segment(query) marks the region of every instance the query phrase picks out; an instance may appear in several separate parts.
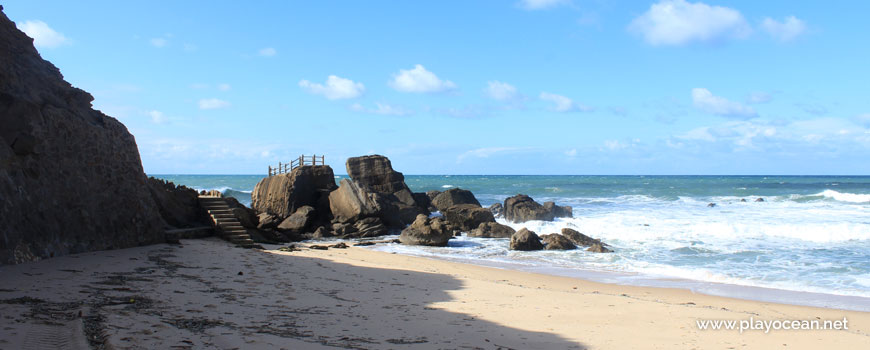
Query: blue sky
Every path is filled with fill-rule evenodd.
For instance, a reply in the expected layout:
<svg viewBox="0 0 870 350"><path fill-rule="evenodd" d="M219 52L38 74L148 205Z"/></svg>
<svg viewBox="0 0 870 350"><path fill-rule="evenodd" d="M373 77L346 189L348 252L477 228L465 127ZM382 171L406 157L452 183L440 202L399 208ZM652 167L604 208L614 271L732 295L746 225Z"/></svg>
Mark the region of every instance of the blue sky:
<svg viewBox="0 0 870 350"><path fill-rule="evenodd" d="M391 158L396 169L407 174L870 174L870 59L868 2L724 1L590 1L570 0L486 1L340 1L290 2L168 1L164 2L80 1L3 1L4 12L33 38L42 56L59 67L69 82L95 95L94 107L122 121L136 137L147 174L260 174L271 164L312 153L324 154L337 173L344 173L345 158L378 152Z"/></svg>

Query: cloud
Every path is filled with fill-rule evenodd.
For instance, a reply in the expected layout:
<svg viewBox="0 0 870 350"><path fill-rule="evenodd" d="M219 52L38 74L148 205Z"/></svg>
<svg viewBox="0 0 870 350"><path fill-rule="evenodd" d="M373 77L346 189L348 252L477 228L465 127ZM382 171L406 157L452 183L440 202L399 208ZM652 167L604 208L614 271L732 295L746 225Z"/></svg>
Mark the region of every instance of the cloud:
<svg viewBox="0 0 870 350"><path fill-rule="evenodd" d="M711 6L700 2L692 3L682 0L663 0L652 5L648 11L633 20L628 28L630 32L641 35L648 44L655 46L676 46L699 42L716 42L734 38L744 38L752 32L751 28L740 12L730 8L718 6Z"/></svg>
<svg viewBox="0 0 870 350"><path fill-rule="evenodd" d="M594 111L594 108L581 104L575 102L571 99L567 97L559 95L546 92L541 92L539 96L540 99L545 101L552 102L554 106L550 109L557 112L589 112Z"/></svg>
<svg viewBox="0 0 870 350"><path fill-rule="evenodd" d="M367 108L362 105L358 103L350 105L351 110L358 112L382 115L405 116L414 114L414 110L407 109L401 106L397 106L383 103L376 103L376 108Z"/></svg>
<svg viewBox="0 0 870 350"><path fill-rule="evenodd" d="M167 119L165 116L162 112L156 110L148 111L148 115L150 116L152 122L156 124L163 124L169 121Z"/></svg>
<svg viewBox="0 0 870 350"><path fill-rule="evenodd" d="M806 32L806 26L805 22L793 16L787 16L781 23L769 17L767 17L762 21L761 26L764 31L773 38L782 42L786 42L794 40L797 37Z"/></svg>
<svg viewBox="0 0 870 350"><path fill-rule="evenodd" d="M572 2L569 0L520 0L517 5L521 8L528 10L539 10L548 9L564 5L570 4Z"/></svg>
<svg viewBox="0 0 870 350"><path fill-rule="evenodd" d="M854 118L855 122L862 125L866 128L870 128L870 113L864 113L866 114L859 115Z"/></svg>
<svg viewBox="0 0 870 350"><path fill-rule="evenodd" d="M577 150L575 147L574 149L567 150L563 153L567 156L570 157L575 157L577 154Z"/></svg>
<svg viewBox="0 0 870 350"><path fill-rule="evenodd" d="M737 102L730 101L722 97L714 96L708 89L702 88L693 88L692 93L693 104L697 108L708 113L726 117L746 119L750 118L757 117L756 111L752 108L741 104Z"/></svg>
<svg viewBox="0 0 870 350"><path fill-rule="evenodd" d="M796 106L800 108L807 113L818 116L824 115L828 113L828 109L823 105L816 103L797 103Z"/></svg>
<svg viewBox="0 0 870 350"><path fill-rule="evenodd" d="M223 91L229 91L231 88L230 84L224 83L217 85L218 90Z"/></svg>
<svg viewBox="0 0 870 350"><path fill-rule="evenodd" d="M427 70L422 65L418 64L412 69L408 70L400 69L399 73L395 74L389 84L394 89L401 92L424 93L435 93L449 91L458 88L454 83L448 80L441 80L433 73Z"/></svg>
<svg viewBox="0 0 870 350"><path fill-rule="evenodd" d="M267 47L267 48L260 49L258 52L259 55L265 57L271 57L276 55L277 53L276 49L271 47Z"/></svg>
<svg viewBox="0 0 870 350"><path fill-rule="evenodd" d="M37 20L28 20L18 25L18 28L30 37L34 39L34 45L38 48L54 48L69 44L70 40L60 33L48 26L45 22Z"/></svg>
<svg viewBox="0 0 870 350"><path fill-rule="evenodd" d="M299 86L310 93L317 95L322 95L331 100L356 98L364 94L365 88L362 83L355 82L349 79L342 78L334 75L330 75L324 84L314 83L304 79L299 82Z"/></svg>
<svg viewBox="0 0 870 350"><path fill-rule="evenodd" d="M487 158L494 155L502 153L508 153L517 151L524 150L524 148L512 147L485 147L471 150L464 152L457 157L457 163L461 163L467 158L471 157L476 158Z"/></svg>
<svg viewBox="0 0 870 350"><path fill-rule="evenodd" d="M747 103L754 104L760 104L767 103L772 101L773 97L770 93L762 92L754 92L750 93L747 99Z"/></svg>
<svg viewBox="0 0 870 350"><path fill-rule="evenodd" d="M489 81L488 86L484 89L484 93L489 97L495 100L502 101L511 101L516 99L520 97L520 96L516 88L510 84L498 81Z"/></svg>
<svg viewBox="0 0 870 350"><path fill-rule="evenodd" d="M199 100L199 108L204 110L217 109L225 108L231 105L226 101L215 98L209 98L207 99L203 99Z"/></svg>
<svg viewBox="0 0 870 350"><path fill-rule="evenodd" d="M150 40L150 44L155 47L160 48L164 47L168 44L168 40L164 38L153 38L151 39Z"/></svg>

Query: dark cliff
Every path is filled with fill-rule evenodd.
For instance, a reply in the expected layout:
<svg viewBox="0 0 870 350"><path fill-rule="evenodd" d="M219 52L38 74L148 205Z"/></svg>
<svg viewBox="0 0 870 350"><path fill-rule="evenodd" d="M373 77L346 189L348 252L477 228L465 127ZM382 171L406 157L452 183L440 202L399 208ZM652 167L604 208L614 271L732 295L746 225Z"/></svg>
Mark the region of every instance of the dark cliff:
<svg viewBox="0 0 870 350"><path fill-rule="evenodd" d="M92 96L66 82L57 68L40 57L30 38L16 28L15 24L0 11L0 264L17 263L53 256L95 250L122 248L163 242L163 224L154 201L150 195L134 138L120 122L91 108Z"/></svg>

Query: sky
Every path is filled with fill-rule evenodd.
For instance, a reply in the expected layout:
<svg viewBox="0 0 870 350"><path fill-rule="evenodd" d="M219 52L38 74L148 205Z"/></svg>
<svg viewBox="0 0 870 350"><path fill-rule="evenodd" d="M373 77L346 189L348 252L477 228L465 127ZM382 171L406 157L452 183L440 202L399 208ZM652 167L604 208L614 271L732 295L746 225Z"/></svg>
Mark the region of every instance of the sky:
<svg viewBox="0 0 870 350"><path fill-rule="evenodd" d="M870 1L690 1L686 0L358 1L85 1L3 0L4 13L32 38L41 55L58 67L70 83L94 95L94 107L124 123L136 139L146 174L265 174L267 167L304 155L324 155L337 174L345 174L344 160L355 155L381 154L390 158L396 170L409 174L719 174L870 175L870 23Z"/></svg>

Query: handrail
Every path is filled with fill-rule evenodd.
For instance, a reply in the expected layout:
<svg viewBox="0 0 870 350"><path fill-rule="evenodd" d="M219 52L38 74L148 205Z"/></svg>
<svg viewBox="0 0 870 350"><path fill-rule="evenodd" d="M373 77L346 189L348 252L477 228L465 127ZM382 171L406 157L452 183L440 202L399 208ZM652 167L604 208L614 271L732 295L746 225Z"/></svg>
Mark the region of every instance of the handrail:
<svg viewBox="0 0 870 350"><path fill-rule="evenodd" d="M312 166L325 165L325 156L321 155L320 157L313 155L309 157L301 155L297 159L293 159L290 163L285 163L279 162L278 166L274 168L270 165L268 168L268 176L272 176L291 172L292 170L301 166L311 165Z"/></svg>

